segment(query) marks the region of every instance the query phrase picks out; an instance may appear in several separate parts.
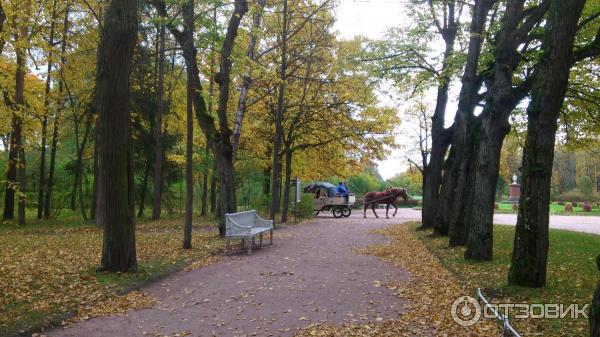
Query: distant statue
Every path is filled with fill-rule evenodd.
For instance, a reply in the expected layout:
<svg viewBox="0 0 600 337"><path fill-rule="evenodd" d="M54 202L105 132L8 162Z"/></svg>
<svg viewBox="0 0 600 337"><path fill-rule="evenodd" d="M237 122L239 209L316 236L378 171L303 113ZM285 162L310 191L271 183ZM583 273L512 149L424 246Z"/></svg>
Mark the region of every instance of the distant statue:
<svg viewBox="0 0 600 337"><path fill-rule="evenodd" d="M512 179L512 184L518 184L517 182L517 178L518 178L516 174L513 174Z"/></svg>

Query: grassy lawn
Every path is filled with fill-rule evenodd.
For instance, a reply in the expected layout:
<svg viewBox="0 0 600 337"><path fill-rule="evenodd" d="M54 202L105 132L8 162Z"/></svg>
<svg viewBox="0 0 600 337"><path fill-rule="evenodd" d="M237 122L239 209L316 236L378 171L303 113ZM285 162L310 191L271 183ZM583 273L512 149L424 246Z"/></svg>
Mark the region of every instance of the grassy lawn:
<svg viewBox="0 0 600 337"><path fill-rule="evenodd" d="M140 221L137 225L137 244L138 272L133 274L113 274L96 272L101 256L102 231L94 226L77 219L77 215L65 214L58 220L36 222L32 221L25 227L21 228L7 222L0 227L0 288L3 294L0 298L0 335L6 334L41 326L60 323L67 312L75 312L84 306L106 300L176 269L192 264L199 266L215 260L214 254L222 250L224 246L216 231L207 229L216 227L208 220L194 219L193 249L185 251L181 248L183 219L173 218L157 221Z"/></svg>
<svg viewBox="0 0 600 337"><path fill-rule="evenodd" d="M494 228L494 260L487 262L468 262L463 259L464 248L448 248L447 238L430 236L428 232L416 231L417 223L410 223L410 229L442 263L450 271L466 286L466 293L473 295L477 286L483 288L485 294L497 303L562 303L566 305L573 303L581 305L590 303L600 274L595 265L595 258L600 252L600 236L559 230L550 229L550 246L548 264L547 286L543 289L531 289L507 285L507 276L512 250L514 235L514 227L497 225ZM511 320L522 335L540 333L544 336L588 336L588 321L584 319L565 319L543 319Z"/></svg>
<svg viewBox="0 0 600 337"><path fill-rule="evenodd" d="M563 215L575 215L582 216L580 215L595 216L600 216L600 209L595 202L591 212L584 212L582 207L583 203L578 203L578 207L573 207L573 212L564 212L564 205L559 205L555 202L550 204L550 214ZM516 213L517 211L513 209L513 203L501 202L498 203L499 209L495 210L496 213Z"/></svg>

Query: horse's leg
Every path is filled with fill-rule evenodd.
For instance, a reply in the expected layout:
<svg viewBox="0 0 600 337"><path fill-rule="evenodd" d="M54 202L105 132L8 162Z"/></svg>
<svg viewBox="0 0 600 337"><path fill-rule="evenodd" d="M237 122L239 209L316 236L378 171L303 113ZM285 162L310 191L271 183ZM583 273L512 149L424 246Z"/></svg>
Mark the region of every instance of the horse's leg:
<svg viewBox="0 0 600 337"><path fill-rule="evenodd" d="M365 201L364 206L364 210L363 215L365 219L366 217L366 210L369 204L367 204L369 203Z"/></svg>
<svg viewBox="0 0 600 337"><path fill-rule="evenodd" d="M396 204L396 202L392 203L392 204L395 208L395 210L393 214L393 217L395 217L397 212L398 208Z"/></svg>
<svg viewBox="0 0 600 337"><path fill-rule="evenodd" d="M371 208L373 212L377 219L378 218L379 218L375 210L377 204L375 201L373 204L372 202Z"/></svg>
<svg viewBox="0 0 600 337"><path fill-rule="evenodd" d="M390 204L391 203L387 203L385 209L386 207L386 218L389 219L389 215L388 215Z"/></svg>

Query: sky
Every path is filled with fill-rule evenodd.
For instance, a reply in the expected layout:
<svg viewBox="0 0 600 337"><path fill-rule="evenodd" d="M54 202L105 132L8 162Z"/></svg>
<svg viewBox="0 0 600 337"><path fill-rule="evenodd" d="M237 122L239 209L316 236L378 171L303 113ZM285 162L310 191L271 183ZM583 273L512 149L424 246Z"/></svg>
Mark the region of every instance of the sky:
<svg viewBox="0 0 600 337"><path fill-rule="evenodd" d="M357 35L361 35L373 39L382 38L387 27L399 25L407 18L404 8L406 6L405 1L399 0L338 0L337 5L335 10L336 20L334 27L339 33L340 38L346 39L350 39ZM387 159L377 163L379 171L383 178L387 179L401 172L407 168L406 159L401 156L397 149L389 155ZM394 103L387 100L380 94L380 100L387 104ZM401 125L398 130L400 134L405 128ZM397 136L397 141L401 141L401 136Z"/></svg>

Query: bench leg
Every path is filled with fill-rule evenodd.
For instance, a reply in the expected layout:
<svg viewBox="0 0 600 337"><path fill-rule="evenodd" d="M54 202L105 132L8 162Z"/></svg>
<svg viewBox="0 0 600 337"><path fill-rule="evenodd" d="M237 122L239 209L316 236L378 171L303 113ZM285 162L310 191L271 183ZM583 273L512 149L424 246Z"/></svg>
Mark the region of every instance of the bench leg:
<svg viewBox="0 0 600 337"><path fill-rule="evenodd" d="M227 238L226 243L226 253L229 253L231 250L231 239L229 238Z"/></svg>
<svg viewBox="0 0 600 337"><path fill-rule="evenodd" d="M244 249L245 247L245 240L243 237L241 240L241 249Z"/></svg>
<svg viewBox="0 0 600 337"><path fill-rule="evenodd" d="M270 233L270 245L274 244L273 243L273 231L271 228Z"/></svg>
<svg viewBox="0 0 600 337"><path fill-rule="evenodd" d="M252 253L252 249L254 238L252 238L252 243L251 241L248 245L248 255L251 255Z"/></svg>
<svg viewBox="0 0 600 337"><path fill-rule="evenodd" d="M259 245L262 249L263 241L263 233L260 233L259 241Z"/></svg>

